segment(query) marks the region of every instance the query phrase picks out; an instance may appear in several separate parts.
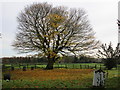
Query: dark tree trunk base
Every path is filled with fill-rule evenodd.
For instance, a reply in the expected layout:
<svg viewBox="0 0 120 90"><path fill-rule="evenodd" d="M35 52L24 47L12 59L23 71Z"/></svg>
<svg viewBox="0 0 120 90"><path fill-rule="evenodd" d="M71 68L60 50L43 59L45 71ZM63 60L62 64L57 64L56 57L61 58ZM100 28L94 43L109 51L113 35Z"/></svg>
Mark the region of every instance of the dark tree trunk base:
<svg viewBox="0 0 120 90"><path fill-rule="evenodd" d="M53 68L45 68L42 70L53 70Z"/></svg>
<svg viewBox="0 0 120 90"><path fill-rule="evenodd" d="M54 62L51 60L50 60L47 65L45 69L46 70L52 70L53 68Z"/></svg>
<svg viewBox="0 0 120 90"><path fill-rule="evenodd" d="M53 66L51 66L47 65L45 69L46 70L52 70L53 68Z"/></svg>

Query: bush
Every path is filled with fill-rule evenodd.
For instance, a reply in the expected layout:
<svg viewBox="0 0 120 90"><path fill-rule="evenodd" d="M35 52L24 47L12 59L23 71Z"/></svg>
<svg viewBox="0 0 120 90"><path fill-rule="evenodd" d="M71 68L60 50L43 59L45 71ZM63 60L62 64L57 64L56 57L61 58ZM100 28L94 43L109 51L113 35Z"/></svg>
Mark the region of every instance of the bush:
<svg viewBox="0 0 120 90"><path fill-rule="evenodd" d="M108 70L111 70L112 68L117 66L117 63L115 58L106 58L105 60L104 58L104 62L103 60L104 64Z"/></svg>

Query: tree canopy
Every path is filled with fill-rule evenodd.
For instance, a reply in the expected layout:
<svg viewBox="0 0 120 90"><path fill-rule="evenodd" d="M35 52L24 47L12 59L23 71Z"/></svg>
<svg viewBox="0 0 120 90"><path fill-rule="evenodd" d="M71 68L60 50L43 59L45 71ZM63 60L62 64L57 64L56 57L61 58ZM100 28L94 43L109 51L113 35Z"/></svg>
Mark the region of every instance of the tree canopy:
<svg viewBox="0 0 120 90"><path fill-rule="evenodd" d="M86 53L90 52L89 53L95 49L98 48L98 44L99 42L95 40L94 33L91 26L88 21L86 12L82 9L68 9L64 7L58 6L60 7L54 7L51 5L47 3L36 3L25 7L25 8L19 15L17 18L18 22L18 31L16 35L16 39L13 44L13 45L18 51L23 53L28 52L33 52L33 51L38 53L38 55L44 56L48 58L48 64L46 68L48 69L52 69L53 63L60 57L64 55L73 54Z"/></svg>

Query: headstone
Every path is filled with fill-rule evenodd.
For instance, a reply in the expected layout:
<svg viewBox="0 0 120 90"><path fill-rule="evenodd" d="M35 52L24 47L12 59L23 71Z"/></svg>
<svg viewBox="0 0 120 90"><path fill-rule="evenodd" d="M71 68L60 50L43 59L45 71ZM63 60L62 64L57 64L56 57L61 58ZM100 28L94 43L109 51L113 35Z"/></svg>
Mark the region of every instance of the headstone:
<svg viewBox="0 0 120 90"><path fill-rule="evenodd" d="M93 84L94 87L104 87L105 83L105 72L103 70L99 69L100 70L96 70L94 71Z"/></svg>
<svg viewBox="0 0 120 90"><path fill-rule="evenodd" d="M14 71L14 67L12 65L11 70Z"/></svg>
<svg viewBox="0 0 120 90"><path fill-rule="evenodd" d="M31 67L31 70L34 70L34 67Z"/></svg>
<svg viewBox="0 0 120 90"><path fill-rule="evenodd" d="M4 74L4 80L9 81L10 81L11 77L10 74Z"/></svg>
<svg viewBox="0 0 120 90"><path fill-rule="evenodd" d="M26 71L26 67L24 65L23 70L24 71Z"/></svg>

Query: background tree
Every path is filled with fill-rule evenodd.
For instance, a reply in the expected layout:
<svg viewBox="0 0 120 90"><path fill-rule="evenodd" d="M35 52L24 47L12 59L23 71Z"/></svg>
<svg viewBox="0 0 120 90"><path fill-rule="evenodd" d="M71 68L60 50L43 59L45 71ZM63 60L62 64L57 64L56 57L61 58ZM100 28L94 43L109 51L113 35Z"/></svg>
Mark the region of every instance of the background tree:
<svg viewBox="0 0 120 90"><path fill-rule="evenodd" d="M98 41L95 40L94 33L88 21L87 16L84 10L80 9L68 9L64 7L53 7L52 5L45 3L37 3L26 7L20 14L17 19L18 19L18 32L16 36L16 40L14 41L13 46L20 52L24 52L22 53L29 52L37 52L39 56L44 56L47 58L48 62L46 69L53 69L53 65L58 58L64 55L73 54L79 54L78 52L82 53L84 50L84 53L87 53L98 47Z"/></svg>
<svg viewBox="0 0 120 90"><path fill-rule="evenodd" d="M110 70L111 69L114 67L116 67L118 62L119 62L120 58L120 48L119 43L117 46L115 50L113 48L111 43L107 46L106 44L102 44L101 49L102 50L98 50L98 56L102 58L103 58L104 66L105 64L106 68Z"/></svg>

